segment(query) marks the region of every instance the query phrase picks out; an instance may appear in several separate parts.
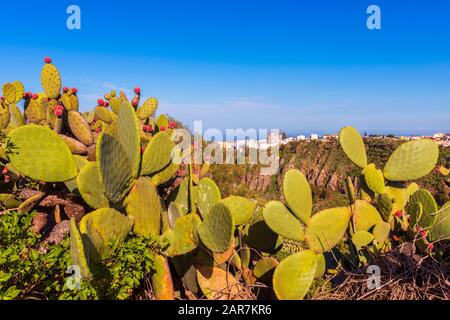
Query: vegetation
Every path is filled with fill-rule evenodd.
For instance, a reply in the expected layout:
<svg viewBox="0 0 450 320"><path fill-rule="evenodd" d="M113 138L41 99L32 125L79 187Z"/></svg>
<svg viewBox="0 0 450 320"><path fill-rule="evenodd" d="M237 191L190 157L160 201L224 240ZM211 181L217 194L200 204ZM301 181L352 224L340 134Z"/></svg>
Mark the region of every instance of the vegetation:
<svg viewBox="0 0 450 320"><path fill-rule="evenodd" d="M16 81L2 85L0 124L2 130L0 156L3 165L1 190L0 295L2 299L36 298L41 299L250 299L260 298L303 299L326 287L324 280L329 274L337 274L348 267L363 268L373 259L388 253L398 244L412 244L419 254L446 263L450 224L450 205L436 202L432 194L412 181L428 176L438 165L440 149L434 142L426 139L404 143L371 160L361 135L352 127L341 129L339 140L343 153L326 153L314 143L300 150L289 144L281 153L282 173L267 179L267 195L238 188L237 184L221 192L211 173L209 164L191 165L192 149L183 155L171 137L178 124L163 114L156 117L158 101L151 97L140 105L141 88L136 87L131 102L124 93L108 92L93 111L79 113L77 90L62 86L58 70L47 57L41 75L43 94L26 93L22 84ZM317 199L327 198L330 193L314 186L299 169L308 165L308 157L289 159L294 151L299 155L318 153L311 164L318 171L311 175L318 182L327 180L319 173L331 163L331 170L344 176L345 197L337 196L317 204ZM238 180L243 174L238 167L231 176ZM338 164L350 160L347 173ZM24 99L24 113L16 104ZM334 190L341 188L334 175ZM439 170L443 176L448 170ZM266 290L256 290L263 285Z"/></svg>

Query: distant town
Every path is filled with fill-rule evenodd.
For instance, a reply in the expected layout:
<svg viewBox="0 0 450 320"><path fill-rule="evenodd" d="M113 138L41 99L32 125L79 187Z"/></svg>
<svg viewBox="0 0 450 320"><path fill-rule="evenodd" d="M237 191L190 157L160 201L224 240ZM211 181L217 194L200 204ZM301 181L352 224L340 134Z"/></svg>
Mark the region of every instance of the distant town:
<svg viewBox="0 0 450 320"><path fill-rule="evenodd" d="M258 140L250 139L231 141L224 141L216 142L221 148L229 148L244 149L245 147L250 148L257 148L264 149L280 145L285 145L291 142L300 141L325 141L323 142L338 140L339 134L327 134L321 135L313 133L308 136L304 135L299 135L295 137L288 137L282 130L278 134L269 134L267 139ZM393 135L364 135L364 139L381 139L402 140L406 141L422 139L432 139L440 145L446 147L450 147L450 133L445 133L439 132L428 136L424 135L399 136Z"/></svg>

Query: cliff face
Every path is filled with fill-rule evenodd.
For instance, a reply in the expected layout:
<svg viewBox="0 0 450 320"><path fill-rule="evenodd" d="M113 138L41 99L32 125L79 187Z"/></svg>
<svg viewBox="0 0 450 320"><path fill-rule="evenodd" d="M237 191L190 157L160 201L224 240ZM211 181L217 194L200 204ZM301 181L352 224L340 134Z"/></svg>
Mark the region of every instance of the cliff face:
<svg viewBox="0 0 450 320"><path fill-rule="evenodd" d="M235 194L252 197L263 200L280 199L282 178L287 170L294 168L301 170L307 178L312 188L316 199L323 199L337 197L342 199L345 192L345 180L348 175L355 177L360 173L360 169L351 163L343 153L337 141L300 141L290 143L280 148L280 159L279 174L272 176L261 176L259 165L213 165L211 171L215 180L221 189L224 196ZM366 143L369 162L375 163L381 169L389 156L401 142L389 140L368 139ZM418 181L419 185L428 188L436 197L439 203L449 201L449 180L436 172L433 172ZM439 164L450 167L450 148L441 149Z"/></svg>

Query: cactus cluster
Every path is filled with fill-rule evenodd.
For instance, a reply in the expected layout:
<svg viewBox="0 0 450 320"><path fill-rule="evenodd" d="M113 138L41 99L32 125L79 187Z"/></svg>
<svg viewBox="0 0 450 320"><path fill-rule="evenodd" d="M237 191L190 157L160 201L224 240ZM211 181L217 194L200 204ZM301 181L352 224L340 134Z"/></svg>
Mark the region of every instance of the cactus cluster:
<svg viewBox="0 0 450 320"><path fill-rule="evenodd" d="M70 249L72 264L78 265L84 282L93 282L102 275L99 268L107 259L113 259L129 236L160 240L164 244L155 252L151 281L156 299L175 299L174 278L179 279L184 291L177 296L223 299L242 298L243 284L252 285L259 281L270 286L278 299L303 299L308 293L314 281L322 279L329 269L328 252L346 247L341 256L350 261L365 263L368 255L389 250L392 244L390 234L402 231L405 240L414 239L421 250L431 254L433 243L450 239L450 205L438 206L430 193L411 181L426 175L436 167L439 151L438 146L431 140L420 140L404 143L393 153L382 169L369 162L363 140L356 129L348 126L342 129L338 140L346 156L361 169L357 185L349 176L347 183L349 202L346 206L326 209L313 213L313 195L308 181L299 169L288 169L282 180L282 200L263 203L237 195L224 197L209 172L209 164L195 165L173 163L175 145L171 137L176 125L164 114L156 116L158 100L150 97L140 105L141 88L134 88L134 97L130 99L122 92L111 91L97 101L97 106L91 112L80 112L76 88L63 87L59 70L47 58L41 72L42 93L31 94L19 81L3 84L0 102L0 120L1 138L0 159L7 192L0 193L0 206L6 210L30 211L34 208L44 208L52 213L57 224L66 218L70 231ZM287 250L290 254L282 260L277 254ZM34 184L38 187L24 189L23 184ZM16 105L24 99L24 112ZM440 167L441 174L449 173Z"/></svg>

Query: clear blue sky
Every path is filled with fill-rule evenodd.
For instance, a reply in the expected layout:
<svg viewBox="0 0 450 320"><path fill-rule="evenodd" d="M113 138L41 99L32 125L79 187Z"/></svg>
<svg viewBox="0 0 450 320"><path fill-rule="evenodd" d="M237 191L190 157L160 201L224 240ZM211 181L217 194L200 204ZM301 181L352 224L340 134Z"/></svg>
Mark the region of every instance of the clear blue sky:
<svg viewBox="0 0 450 320"><path fill-rule="evenodd" d="M206 127L229 128L281 128L290 133L303 132L335 132L343 125L354 125L362 131L388 133L450 131L450 1L364 0L287 0L274 1L254 0L126 1L122 2L97 0L9 1L1 4L0 82L22 79L29 91L40 91L39 74L43 56L51 56L61 72L65 86L78 86L82 108L86 110L94 106L96 99L111 88L132 89L136 84L140 85L144 96L157 96L160 101L160 112L167 112L192 126L194 120L203 120ZM379 4L382 14L382 29L375 31L366 29L366 8L371 4ZM66 9L72 3L81 7L81 30L71 31L66 28Z"/></svg>

